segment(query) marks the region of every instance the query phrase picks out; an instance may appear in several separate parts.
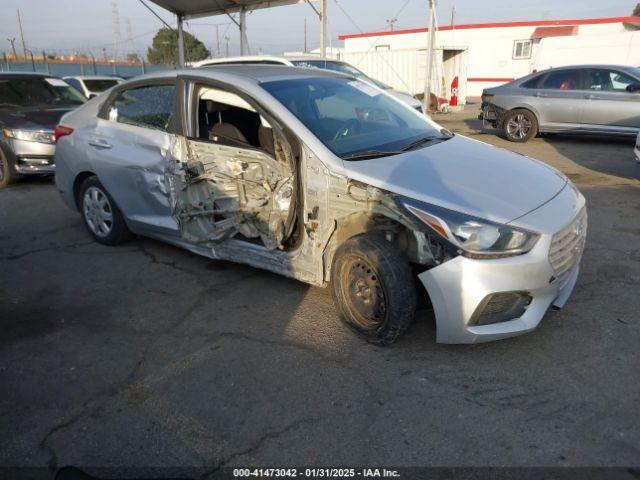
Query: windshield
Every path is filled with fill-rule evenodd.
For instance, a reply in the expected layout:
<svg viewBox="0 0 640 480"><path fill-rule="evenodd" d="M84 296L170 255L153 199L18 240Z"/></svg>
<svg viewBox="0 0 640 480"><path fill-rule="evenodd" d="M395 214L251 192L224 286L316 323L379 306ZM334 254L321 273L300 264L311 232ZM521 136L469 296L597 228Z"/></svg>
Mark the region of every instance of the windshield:
<svg viewBox="0 0 640 480"><path fill-rule="evenodd" d="M0 79L0 107L4 104L13 105L24 107L44 106L79 105L87 101L81 93L59 78L43 78L28 78Z"/></svg>
<svg viewBox="0 0 640 480"><path fill-rule="evenodd" d="M387 90L393 88L382 82L369 77L359 70L347 63L327 60L297 60L291 62L297 67L316 68L334 71L352 76L359 79L373 83L380 88Z"/></svg>
<svg viewBox="0 0 640 480"><path fill-rule="evenodd" d="M87 89L92 92L102 92L116 85L118 82L117 80L107 79L96 79L90 80L85 78L83 81Z"/></svg>
<svg viewBox="0 0 640 480"><path fill-rule="evenodd" d="M309 77L290 80L282 80L263 83L262 87L272 95L289 110L316 136L334 153L344 159L365 152L374 152L389 155L397 153L422 138L439 138L443 136L441 128L416 111L369 84L356 80L338 77Z"/></svg>

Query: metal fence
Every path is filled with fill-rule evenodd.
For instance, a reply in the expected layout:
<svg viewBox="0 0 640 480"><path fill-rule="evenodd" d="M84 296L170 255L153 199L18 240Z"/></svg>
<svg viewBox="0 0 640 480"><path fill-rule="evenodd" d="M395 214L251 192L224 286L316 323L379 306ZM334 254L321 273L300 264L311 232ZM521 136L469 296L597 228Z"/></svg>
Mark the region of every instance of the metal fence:
<svg viewBox="0 0 640 480"><path fill-rule="evenodd" d="M4 56L0 62L0 72L39 72L61 77L67 76L88 75L97 75L116 76L127 78L143 74L149 72L163 70L167 68L163 65L151 65L141 62L140 64L97 61L87 62L61 62L42 58L11 60Z"/></svg>

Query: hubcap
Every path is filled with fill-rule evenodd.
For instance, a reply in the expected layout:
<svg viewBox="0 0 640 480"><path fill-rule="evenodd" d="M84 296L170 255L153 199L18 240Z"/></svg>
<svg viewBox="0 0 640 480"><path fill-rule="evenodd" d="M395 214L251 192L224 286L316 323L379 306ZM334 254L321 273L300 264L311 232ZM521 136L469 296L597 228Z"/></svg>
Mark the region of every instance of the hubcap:
<svg viewBox="0 0 640 480"><path fill-rule="evenodd" d="M344 268L343 284L344 294L353 318L359 327L365 330L374 330L384 321L386 313L386 302L382 285L377 274L368 262L360 258L356 257L347 262Z"/></svg>
<svg viewBox="0 0 640 480"><path fill-rule="evenodd" d="M100 237L106 237L111 232L113 225L113 215L111 206L106 194L96 187L92 186L86 190L83 199L83 208L84 216L89 227L94 234Z"/></svg>
<svg viewBox="0 0 640 480"><path fill-rule="evenodd" d="M507 126L507 130L510 136L521 139L525 138L531 129L532 127L532 122L523 114L517 114L508 121Z"/></svg>

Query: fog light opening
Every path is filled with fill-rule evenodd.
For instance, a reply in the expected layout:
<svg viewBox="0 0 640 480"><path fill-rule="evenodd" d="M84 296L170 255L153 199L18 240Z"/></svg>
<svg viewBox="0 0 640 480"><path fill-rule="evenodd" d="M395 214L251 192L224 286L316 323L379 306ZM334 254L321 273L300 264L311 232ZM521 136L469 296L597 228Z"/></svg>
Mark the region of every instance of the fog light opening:
<svg viewBox="0 0 640 480"><path fill-rule="evenodd" d="M470 321L470 325L488 325L513 320L521 317L526 311L527 307L531 304L532 298L528 291L514 291L512 292L500 292L487 295L478 306Z"/></svg>

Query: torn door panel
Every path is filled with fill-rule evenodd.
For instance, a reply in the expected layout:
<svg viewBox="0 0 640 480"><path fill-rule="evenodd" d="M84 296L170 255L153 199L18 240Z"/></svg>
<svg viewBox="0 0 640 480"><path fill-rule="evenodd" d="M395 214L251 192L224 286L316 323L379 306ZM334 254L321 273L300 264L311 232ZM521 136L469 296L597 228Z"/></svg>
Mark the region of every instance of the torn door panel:
<svg viewBox="0 0 640 480"><path fill-rule="evenodd" d="M268 249L278 248L291 228L291 212L294 201L294 177L287 148L276 148L276 160L260 150L250 150L205 142L185 140L186 161L173 163L170 173L174 206L173 215L179 223L181 234L187 240L200 243L217 243L240 234L246 238L259 238Z"/></svg>

